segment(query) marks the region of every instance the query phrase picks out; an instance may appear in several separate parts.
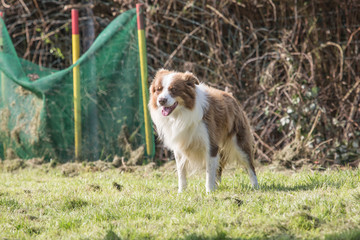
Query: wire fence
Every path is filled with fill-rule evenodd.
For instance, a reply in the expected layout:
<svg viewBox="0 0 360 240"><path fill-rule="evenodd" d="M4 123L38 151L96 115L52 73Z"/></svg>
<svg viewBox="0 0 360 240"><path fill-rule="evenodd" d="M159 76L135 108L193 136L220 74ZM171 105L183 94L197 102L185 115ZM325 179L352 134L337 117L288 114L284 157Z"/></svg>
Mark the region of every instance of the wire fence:
<svg viewBox="0 0 360 240"><path fill-rule="evenodd" d="M193 72L203 81L210 85L223 89L227 88L242 104L248 114L253 127L258 150L257 155L261 162L277 162L284 166L295 168L309 162L316 167L322 167L332 164L345 164L356 165L359 161L360 113L359 109L360 69L360 2L351 0L319 1L312 0L276 1L272 0L244 1L227 0L223 1L198 0L188 1L177 0L163 1L145 1L147 8L147 25L146 29L149 71L150 77L161 67L182 71L188 70ZM19 56L43 66L61 69L69 66L71 57L70 10L74 6L80 8L80 33L82 37L82 51L86 50L94 39L109 23L115 16L135 6L135 1L85 1L78 3L67 1L46 0L18 1L6 1L10 7L5 9L7 26ZM165 158L169 157L159 144L158 158Z"/></svg>

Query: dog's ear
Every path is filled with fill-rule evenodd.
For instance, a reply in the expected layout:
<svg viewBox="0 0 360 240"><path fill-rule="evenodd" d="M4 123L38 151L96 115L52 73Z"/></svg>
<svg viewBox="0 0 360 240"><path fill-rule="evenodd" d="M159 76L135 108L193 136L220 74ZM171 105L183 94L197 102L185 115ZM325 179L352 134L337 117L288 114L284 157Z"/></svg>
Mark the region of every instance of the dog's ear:
<svg viewBox="0 0 360 240"><path fill-rule="evenodd" d="M187 70L184 74L184 79L185 77L186 84L194 87L195 85L199 85L200 83L197 77L192 73L188 71Z"/></svg>

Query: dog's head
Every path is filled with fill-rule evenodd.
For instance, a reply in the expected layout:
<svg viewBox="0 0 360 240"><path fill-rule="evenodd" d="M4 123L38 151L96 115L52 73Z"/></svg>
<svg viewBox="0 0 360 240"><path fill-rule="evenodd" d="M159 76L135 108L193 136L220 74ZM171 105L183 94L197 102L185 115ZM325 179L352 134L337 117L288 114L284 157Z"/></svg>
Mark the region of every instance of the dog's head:
<svg viewBox="0 0 360 240"><path fill-rule="evenodd" d="M199 81L192 73L188 72L183 73L161 69L156 73L155 78L154 78L150 87L150 100L149 104L150 108L157 109L161 109L162 116L168 116L173 113L184 107L188 109L193 109L195 105L196 93L196 87L199 83Z"/></svg>

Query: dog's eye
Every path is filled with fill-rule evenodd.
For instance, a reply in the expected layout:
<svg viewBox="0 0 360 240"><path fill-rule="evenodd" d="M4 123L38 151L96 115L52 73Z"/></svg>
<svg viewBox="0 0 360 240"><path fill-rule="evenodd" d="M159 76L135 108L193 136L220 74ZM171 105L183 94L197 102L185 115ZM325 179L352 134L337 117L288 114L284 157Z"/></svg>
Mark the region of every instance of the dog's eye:
<svg viewBox="0 0 360 240"><path fill-rule="evenodd" d="M171 87L170 92L174 94L175 92L176 94L177 90L176 88L172 88Z"/></svg>
<svg viewBox="0 0 360 240"><path fill-rule="evenodd" d="M161 92L162 91L162 87L158 87L156 90L156 92Z"/></svg>

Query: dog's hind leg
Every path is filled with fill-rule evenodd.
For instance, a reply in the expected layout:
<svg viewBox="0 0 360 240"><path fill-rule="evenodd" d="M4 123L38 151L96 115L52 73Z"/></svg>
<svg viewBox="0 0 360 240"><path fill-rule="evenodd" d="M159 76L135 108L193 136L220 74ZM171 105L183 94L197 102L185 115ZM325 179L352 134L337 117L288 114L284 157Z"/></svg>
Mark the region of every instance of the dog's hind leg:
<svg viewBox="0 0 360 240"><path fill-rule="evenodd" d="M254 166L253 165L253 158L252 145L249 143L245 143L239 144L239 140L238 140L234 137L232 140L227 143L224 149L228 155L229 160L230 159L236 159L246 170L249 176L250 180L251 183L254 188L258 188L258 182Z"/></svg>
<svg viewBox="0 0 360 240"><path fill-rule="evenodd" d="M178 179L178 191L179 193L183 192L186 188L187 187L186 172L186 166L187 162L186 157L180 154L175 152L175 158L177 167Z"/></svg>
<svg viewBox="0 0 360 240"><path fill-rule="evenodd" d="M242 163L246 170L249 175L250 181L253 188L259 188L259 186L256 174L254 165L253 164L253 154L245 149L244 150L239 147L237 147L238 149L240 162Z"/></svg>
<svg viewBox="0 0 360 240"><path fill-rule="evenodd" d="M259 188L258 182L255 170L252 164L250 163L247 164L250 165L246 167L247 169L247 170L250 180L251 183L254 188L257 189Z"/></svg>
<svg viewBox="0 0 360 240"><path fill-rule="evenodd" d="M220 159L219 166L217 171L216 180L217 185L219 185L221 183L221 179L222 173L225 167L227 159L226 158L225 154L222 152L220 152Z"/></svg>

